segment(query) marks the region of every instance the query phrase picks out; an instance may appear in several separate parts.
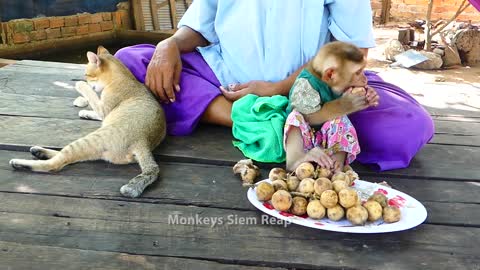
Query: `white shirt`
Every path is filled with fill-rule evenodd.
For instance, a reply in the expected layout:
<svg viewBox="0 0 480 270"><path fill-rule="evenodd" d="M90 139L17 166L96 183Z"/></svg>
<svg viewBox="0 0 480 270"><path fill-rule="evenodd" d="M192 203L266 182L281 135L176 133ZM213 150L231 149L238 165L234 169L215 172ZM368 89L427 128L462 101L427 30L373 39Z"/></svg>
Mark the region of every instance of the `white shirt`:
<svg viewBox="0 0 480 270"><path fill-rule="evenodd" d="M261 80L274 82L283 80L313 57L322 45L332 40L332 35L338 40L352 43L361 48L370 48L375 46L372 22L372 15L370 0L194 0L177 26L187 26L203 35L212 45L197 48L223 86L232 83L242 83L254 80Z"/></svg>

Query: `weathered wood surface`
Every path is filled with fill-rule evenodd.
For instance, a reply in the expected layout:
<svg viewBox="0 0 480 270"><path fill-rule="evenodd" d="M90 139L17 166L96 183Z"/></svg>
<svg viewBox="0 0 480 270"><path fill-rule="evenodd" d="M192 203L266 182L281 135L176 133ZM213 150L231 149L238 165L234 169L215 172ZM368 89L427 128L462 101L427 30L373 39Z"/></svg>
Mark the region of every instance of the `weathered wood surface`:
<svg viewBox="0 0 480 270"><path fill-rule="evenodd" d="M22 244L31 244L113 252L124 252L129 254L201 258L232 263L249 264L260 261L271 266L287 265L293 267L314 269L311 265L321 265L327 267L342 267L364 269L414 269L420 266L428 267L434 265L436 269L451 269L455 266L465 270L480 260L476 245L480 239L480 229L430 225L422 225L412 230L379 236L373 235L361 235L353 237L347 234L319 231L294 225L286 226L261 224L261 215L257 212L164 204L158 205L131 202L127 204L113 201L9 194L8 196L18 196L17 204L10 206L2 206L0 237L5 241L12 241ZM192 217L217 218L224 223L213 226L209 224L186 224L181 226L172 224L174 216L183 217ZM250 220L250 225L236 224L228 220ZM399 261L399 254L416 260ZM441 266L437 262L439 252L443 256ZM29 203L30 198L38 203Z"/></svg>
<svg viewBox="0 0 480 270"><path fill-rule="evenodd" d="M216 270L267 270L273 268L226 264L201 260L171 257L149 256L115 252L94 251L71 248L65 248L48 246L21 244L0 241L0 258L3 260L0 269L27 269L31 270L60 269L65 270L88 269L122 270L141 269L153 270L162 268L166 270L181 269ZM280 270L285 268L274 268L273 269Z"/></svg>
<svg viewBox="0 0 480 270"><path fill-rule="evenodd" d="M20 61L15 64L0 69L0 202L0 269L71 269L93 268L114 269L267 269L271 267L314 269L480 269L480 255L476 250L480 237L480 171L477 167L480 159L480 111L429 107L436 124L436 137L415 158L407 169L378 173L356 163L354 167L366 181L385 182L421 201L428 210L428 217L424 224L408 231L378 235L355 235L329 232L292 225L286 226L261 224L262 214L250 204L237 176L233 175L231 166L244 156L231 145L232 136L228 128L202 126L190 137L169 137L155 152L161 171L160 180L148 189L141 198L127 199L120 195L119 188L141 171L136 164L119 166L99 161L74 164L55 174L38 174L10 169L7 161L12 158L31 158L27 148L33 145L59 148L99 127L101 123L77 119L78 108L73 108L72 101L78 95L73 88L76 81L82 79L84 66L34 61ZM224 224L213 226L202 224L168 225L168 215L189 217L197 215L208 218L223 218ZM257 222L251 225L229 224L229 216ZM267 177L269 168L284 164L261 164L263 178Z"/></svg>
<svg viewBox="0 0 480 270"><path fill-rule="evenodd" d="M0 145L18 145L20 149L25 150L34 145L57 148L61 148L76 139L87 134L100 126L99 122L95 121L48 118L40 118L5 116L0 116ZM445 178L461 180L478 179L480 175L480 167L476 165L480 159L480 147L468 147L461 145L441 145L427 144L412 161L410 166L406 169L389 171L381 175L399 176L406 175L411 176L433 178ZM232 136L227 128L210 126L202 126L191 136L169 138L156 149L155 153L165 158L175 161L188 161L203 162L211 164L232 165L244 156L239 151L231 146ZM365 166L356 165L360 172L367 174L374 173Z"/></svg>

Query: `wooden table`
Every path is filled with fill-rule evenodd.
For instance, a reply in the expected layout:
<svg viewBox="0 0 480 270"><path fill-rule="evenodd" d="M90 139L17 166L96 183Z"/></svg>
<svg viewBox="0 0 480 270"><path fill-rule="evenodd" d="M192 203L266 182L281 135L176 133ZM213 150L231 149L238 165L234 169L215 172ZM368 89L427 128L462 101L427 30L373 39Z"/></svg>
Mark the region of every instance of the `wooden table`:
<svg viewBox="0 0 480 270"><path fill-rule="evenodd" d="M365 180L378 182L385 180L395 188L416 198L427 207L428 217L425 223L409 231L372 235L346 234L312 229L294 225L286 226L261 224L261 213L250 204L237 176L232 174L232 165L243 156L232 146L230 129L203 125L192 136L169 138L155 151L161 170L161 179L136 200L120 196L119 188L140 171L137 165L118 166L101 162L88 162L72 165L55 174L44 174L13 170L7 163L12 158L31 158L28 149L33 145L59 148L99 127L99 122L82 120L77 117L78 109L71 105L77 94L72 86L83 77L83 65L28 61L20 61L0 69L0 269L294 269L480 269L480 147L480 113L467 112L454 118L446 112L439 116L432 110L436 126L436 138L423 148L407 169L376 173L358 164L354 167ZM225 222L221 225L197 224L172 224L168 216L256 220L258 224L244 225ZM262 174L266 176L272 164L264 164Z"/></svg>

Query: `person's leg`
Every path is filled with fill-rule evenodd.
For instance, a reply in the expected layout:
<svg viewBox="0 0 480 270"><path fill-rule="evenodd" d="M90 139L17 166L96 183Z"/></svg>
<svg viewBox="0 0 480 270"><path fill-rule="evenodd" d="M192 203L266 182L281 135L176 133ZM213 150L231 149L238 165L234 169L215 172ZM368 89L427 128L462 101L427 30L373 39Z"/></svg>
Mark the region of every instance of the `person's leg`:
<svg viewBox="0 0 480 270"><path fill-rule="evenodd" d="M231 118L232 102L228 100L222 95L215 98L208 106L202 116L201 121L205 123L220 125L230 127L232 127L233 123Z"/></svg>
<svg viewBox="0 0 480 270"><path fill-rule="evenodd" d="M379 106L366 109L350 115L349 118L355 127L362 150L356 159L361 163L371 165L380 171L407 167L414 156L433 136L434 132L434 127L433 122L428 112L411 96L399 87L383 81L380 77L371 72L366 72L368 80L368 85L374 88L380 97Z"/></svg>

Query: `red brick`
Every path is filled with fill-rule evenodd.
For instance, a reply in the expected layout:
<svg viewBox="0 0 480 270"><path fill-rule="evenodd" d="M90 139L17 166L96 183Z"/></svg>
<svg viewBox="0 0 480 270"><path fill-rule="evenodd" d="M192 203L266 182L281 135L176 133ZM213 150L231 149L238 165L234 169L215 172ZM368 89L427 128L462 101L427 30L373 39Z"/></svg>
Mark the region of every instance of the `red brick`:
<svg viewBox="0 0 480 270"><path fill-rule="evenodd" d="M77 26L78 24L78 17L76 16L67 16L69 17L65 17L65 25L66 27L73 26Z"/></svg>
<svg viewBox="0 0 480 270"><path fill-rule="evenodd" d="M50 28L45 30L47 35L47 39L51 39L60 38L61 36L61 32L60 28L56 28L54 29Z"/></svg>
<svg viewBox="0 0 480 270"><path fill-rule="evenodd" d="M103 22L104 21L111 21L112 19L112 14L108 12L104 12L106 13L102 13Z"/></svg>
<svg viewBox="0 0 480 270"><path fill-rule="evenodd" d="M31 36L32 40L37 41L43 40L47 39L47 34L45 30L40 30L36 31L33 31L31 32Z"/></svg>
<svg viewBox="0 0 480 270"><path fill-rule="evenodd" d="M65 25L65 21L63 17L54 17L50 18L50 28L59 28L64 26Z"/></svg>
<svg viewBox="0 0 480 270"><path fill-rule="evenodd" d="M28 34L24 33L15 33L13 36L13 42L16 44L26 43L30 41L30 36Z"/></svg>
<svg viewBox="0 0 480 270"><path fill-rule="evenodd" d="M11 26L15 33L30 32L34 30L34 25L32 21L30 20L18 19L20 20L15 20L11 21Z"/></svg>
<svg viewBox="0 0 480 270"><path fill-rule="evenodd" d="M35 30L38 30L48 28L50 27L50 20L47 18L40 18L42 19L37 19L33 20L34 24Z"/></svg>
<svg viewBox="0 0 480 270"><path fill-rule="evenodd" d="M103 21L102 13L95 13L97 14L92 14L91 17L91 21L92 25L94 23L98 23Z"/></svg>
<svg viewBox="0 0 480 270"><path fill-rule="evenodd" d="M76 30L76 35L85 35L89 33L89 26L87 25L80 25L82 26L78 26Z"/></svg>
<svg viewBox="0 0 480 270"><path fill-rule="evenodd" d="M91 21L91 15L87 13L85 13L77 15L78 19L78 24L80 25L89 24Z"/></svg>
<svg viewBox="0 0 480 270"><path fill-rule="evenodd" d="M106 22L101 22L100 24L102 32L103 31L108 31L113 29L113 23L112 21L108 21Z"/></svg>
<svg viewBox="0 0 480 270"><path fill-rule="evenodd" d="M75 35L76 33L76 27L62 27L61 30L62 37L70 37Z"/></svg>
<svg viewBox="0 0 480 270"><path fill-rule="evenodd" d="M96 23L98 24L90 24L88 25L89 29L89 33L94 33L101 32L101 28L100 24Z"/></svg>

